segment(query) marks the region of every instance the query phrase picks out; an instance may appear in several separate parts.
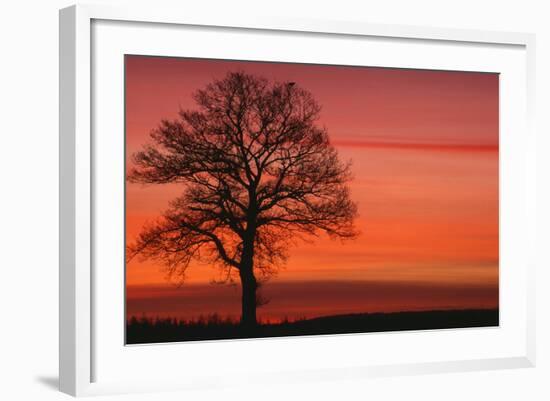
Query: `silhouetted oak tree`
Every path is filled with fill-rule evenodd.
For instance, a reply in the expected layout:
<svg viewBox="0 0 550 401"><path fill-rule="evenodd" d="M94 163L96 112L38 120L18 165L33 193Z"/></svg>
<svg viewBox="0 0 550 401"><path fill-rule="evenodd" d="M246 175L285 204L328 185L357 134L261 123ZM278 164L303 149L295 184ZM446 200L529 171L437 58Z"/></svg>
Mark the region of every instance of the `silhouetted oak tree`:
<svg viewBox="0 0 550 401"><path fill-rule="evenodd" d="M273 274L286 259L288 249L296 240L325 233L333 237L350 238L355 235L353 220L357 212L346 185L351 178L349 163L341 162L324 129L317 125L320 107L311 94L293 82L271 83L264 78L240 72L232 72L192 94L199 108L195 111L181 111L176 121L163 120L151 133L152 142L133 155L133 166L128 175L129 182L152 184L181 183L183 192L156 222L145 227L135 242L127 248L129 259L138 254L145 258L154 258L165 264L170 275L184 279L186 270L193 260L216 264L223 268L228 278L239 273L242 290L242 325L252 327L256 324L257 292L259 280Z"/></svg>

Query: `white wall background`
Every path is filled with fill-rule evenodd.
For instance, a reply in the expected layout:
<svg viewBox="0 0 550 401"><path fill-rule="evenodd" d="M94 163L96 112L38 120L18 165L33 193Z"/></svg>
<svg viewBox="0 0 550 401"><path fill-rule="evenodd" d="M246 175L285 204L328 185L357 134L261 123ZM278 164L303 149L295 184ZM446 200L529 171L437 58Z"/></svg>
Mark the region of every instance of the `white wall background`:
<svg viewBox="0 0 550 401"><path fill-rule="evenodd" d="M0 306L0 398L8 400L55 400L69 397L57 392L58 274L58 9L70 5L72 1L54 0L2 1L0 8ZM549 230L545 228L550 224L550 158L546 155L550 148L550 77L550 12L545 1L464 0L446 1L437 0L315 1L280 0L267 2L238 0L214 1L154 1L156 7L177 4L191 13L197 11L237 15L255 10L255 14L348 20L358 19L370 22L530 32L537 33L537 115L539 182L538 207L539 224L538 231L537 311L538 367L530 369L372 379L356 382L331 382L279 387L222 390L188 394L174 393L106 397L110 399L155 400L179 399L206 400L267 400L292 399L345 400L362 399L483 400L550 399L548 380L550 376L550 314L546 308L550 303L550 259L545 251L550 244ZM117 0L105 1L95 3L129 4L133 1Z"/></svg>

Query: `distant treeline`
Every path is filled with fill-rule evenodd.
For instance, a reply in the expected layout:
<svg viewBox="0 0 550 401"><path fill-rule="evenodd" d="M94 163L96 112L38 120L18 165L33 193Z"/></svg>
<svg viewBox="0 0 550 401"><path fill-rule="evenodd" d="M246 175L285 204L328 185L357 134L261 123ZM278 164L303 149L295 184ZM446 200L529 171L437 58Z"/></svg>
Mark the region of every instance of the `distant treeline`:
<svg viewBox="0 0 550 401"><path fill-rule="evenodd" d="M135 344L188 341L291 336L331 334L339 334L373 332L478 327L499 326L499 309L477 309L475 310L444 310L413 312L373 313L338 315L291 321L286 320L276 323L261 323L253 329L246 329L233 319L229 318L223 318L216 314L190 321L170 318L162 318L132 317L127 321L126 344Z"/></svg>

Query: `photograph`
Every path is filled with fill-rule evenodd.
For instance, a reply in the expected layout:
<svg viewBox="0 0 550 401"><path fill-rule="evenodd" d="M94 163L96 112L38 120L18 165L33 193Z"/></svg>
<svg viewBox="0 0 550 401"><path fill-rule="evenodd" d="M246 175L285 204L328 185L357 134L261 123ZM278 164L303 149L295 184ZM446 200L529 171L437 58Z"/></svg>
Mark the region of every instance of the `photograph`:
<svg viewBox="0 0 550 401"><path fill-rule="evenodd" d="M499 326L499 73L479 72L176 57L125 54L124 58L125 196L125 314L126 345L211 340L470 328Z"/></svg>

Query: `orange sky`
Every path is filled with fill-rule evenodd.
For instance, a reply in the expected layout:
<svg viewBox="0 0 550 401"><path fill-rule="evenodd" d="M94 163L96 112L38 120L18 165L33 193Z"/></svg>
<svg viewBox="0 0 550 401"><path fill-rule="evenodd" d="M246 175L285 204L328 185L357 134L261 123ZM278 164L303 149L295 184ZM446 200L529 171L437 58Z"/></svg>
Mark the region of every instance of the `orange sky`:
<svg viewBox="0 0 550 401"><path fill-rule="evenodd" d="M190 92L233 70L241 70L281 81L294 81L311 92L322 106L320 125L327 126L331 140L344 160L352 159L354 177L350 193L360 209L356 224L361 233L355 241L343 243L325 238L292 249L286 267L264 287L270 303L258 311L263 318L298 317L349 312L498 306L498 74L271 63L235 62L212 60L126 56L126 140L128 157L148 141L149 132L164 118L176 118L179 108L195 108ZM212 313L238 315L239 292L232 288L207 284L218 275L216 268L197 264L190 269L187 283L177 290L166 281L162 270L152 262L133 261L127 265L128 313L190 317ZM127 242L132 242L144 223L155 218L182 189L176 185L146 186L127 183Z"/></svg>

